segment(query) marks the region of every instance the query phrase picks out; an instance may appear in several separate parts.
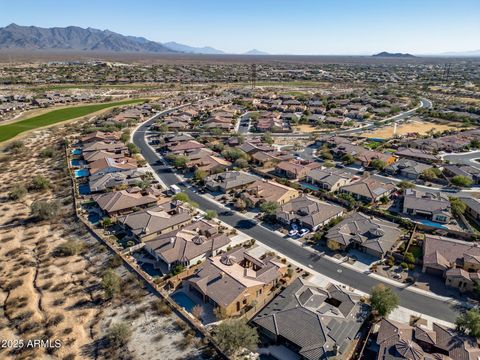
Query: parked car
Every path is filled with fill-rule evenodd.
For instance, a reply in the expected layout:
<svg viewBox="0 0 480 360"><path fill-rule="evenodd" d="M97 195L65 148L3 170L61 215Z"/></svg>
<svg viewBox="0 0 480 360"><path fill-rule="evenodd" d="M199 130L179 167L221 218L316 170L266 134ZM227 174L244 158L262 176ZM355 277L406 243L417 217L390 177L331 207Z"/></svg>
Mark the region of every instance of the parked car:
<svg viewBox="0 0 480 360"><path fill-rule="evenodd" d="M294 229L291 229L288 233L289 236L292 237L298 234L298 230Z"/></svg>
<svg viewBox="0 0 480 360"><path fill-rule="evenodd" d="M196 221L194 222L202 220L204 217L204 216L199 214L199 215L194 216L193 221Z"/></svg>
<svg viewBox="0 0 480 360"><path fill-rule="evenodd" d="M309 229L303 228L299 231L299 236L302 237L306 235L311 231L307 230Z"/></svg>

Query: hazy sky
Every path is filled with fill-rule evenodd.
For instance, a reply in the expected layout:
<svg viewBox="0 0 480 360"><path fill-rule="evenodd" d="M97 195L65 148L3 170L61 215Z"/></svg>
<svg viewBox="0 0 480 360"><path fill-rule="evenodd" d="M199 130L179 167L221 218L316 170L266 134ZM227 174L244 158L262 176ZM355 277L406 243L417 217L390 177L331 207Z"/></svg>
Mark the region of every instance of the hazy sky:
<svg viewBox="0 0 480 360"><path fill-rule="evenodd" d="M255 48L275 54L367 54L383 51L406 52L420 54L480 49L480 0L246 0L58 0L0 0L0 26L5 26L13 22L22 25L32 25L46 27L73 25L111 30L126 35L143 36L151 40L162 42L173 41L194 46L210 46L229 52L242 52Z"/></svg>

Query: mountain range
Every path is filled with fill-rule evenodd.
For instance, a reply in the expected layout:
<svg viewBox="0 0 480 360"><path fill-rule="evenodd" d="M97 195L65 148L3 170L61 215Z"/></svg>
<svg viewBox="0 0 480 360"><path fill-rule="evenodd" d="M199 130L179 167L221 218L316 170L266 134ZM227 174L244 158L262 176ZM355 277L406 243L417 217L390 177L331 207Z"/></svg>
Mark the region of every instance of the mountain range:
<svg viewBox="0 0 480 360"><path fill-rule="evenodd" d="M107 30L100 30L92 28L83 28L75 26L62 27L44 28L33 26L21 26L13 23L0 29L0 49L45 50L62 50L85 51L108 52L141 53L160 53L164 54L173 53L210 54L226 54L222 51L211 47L194 47L174 42L161 43L149 40L143 37L127 36ZM246 55L265 55L266 53L254 49L244 53Z"/></svg>
<svg viewBox="0 0 480 360"><path fill-rule="evenodd" d="M384 52L380 52L380 53L372 55L373 57L396 58L414 58L415 56L411 54L407 53L394 53Z"/></svg>

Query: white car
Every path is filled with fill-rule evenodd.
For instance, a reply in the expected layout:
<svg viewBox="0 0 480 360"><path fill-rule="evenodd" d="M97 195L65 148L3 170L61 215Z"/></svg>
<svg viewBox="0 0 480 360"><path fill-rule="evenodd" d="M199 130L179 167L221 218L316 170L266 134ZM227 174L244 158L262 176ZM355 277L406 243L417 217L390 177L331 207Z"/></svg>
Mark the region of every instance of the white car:
<svg viewBox="0 0 480 360"><path fill-rule="evenodd" d="M194 215L193 221L196 221L194 222L202 220L204 217L203 215L196 215L195 217Z"/></svg>
<svg viewBox="0 0 480 360"><path fill-rule="evenodd" d="M306 235L311 231L307 230L309 229L303 228L299 231L299 236L302 237Z"/></svg>
<svg viewBox="0 0 480 360"><path fill-rule="evenodd" d="M295 229L291 229L288 234L291 238L292 237L298 234L298 230Z"/></svg>

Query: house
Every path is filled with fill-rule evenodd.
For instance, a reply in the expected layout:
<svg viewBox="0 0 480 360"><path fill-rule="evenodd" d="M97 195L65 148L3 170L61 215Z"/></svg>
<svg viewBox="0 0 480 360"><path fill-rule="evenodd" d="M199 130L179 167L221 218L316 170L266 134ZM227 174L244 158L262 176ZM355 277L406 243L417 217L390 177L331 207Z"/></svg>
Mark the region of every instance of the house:
<svg viewBox="0 0 480 360"><path fill-rule="evenodd" d="M109 132L95 131L93 132L82 137L81 137L80 141L84 144L92 142L104 142L117 141L119 140L121 136L121 132Z"/></svg>
<svg viewBox="0 0 480 360"><path fill-rule="evenodd" d="M237 190L242 189L259 179L258 177L241 171L228 171L226 172L212 175L208 176L204 179L205 185L207 189L213 192L219 192L226 193L232 190Z"/></svg>
<svg viewBox="0 0 480 360"><path fill-rule="evenodd" d="M252 154L251 159L252 163L257 166L263 168L272 168L281 161L285 161L293 159L293 155L288 153L282 152L272 152L274 151L268 152L260 151Z"/></svg>
<svg viewBox="0 0 480 360"><path fill-rule="evenodd" d="M172 231L161 234L148 240L144 240L145 245L144 249L148 252L158 261L165 263L170 271L173 265L181 265L187 267L200 261L202 261L211 256L215 256L220 251L225 249L231 241L225 233L219 233L218 226L215 226L205 220L201 220Z"/></svg>
<svg viewBox="0 0 480 360"><path fill-rule="evenodd" d="M355 199L367 203L378 202L381 198L390 196L396 189L394 185L390 183L385 183L370 177L359 180L359 181L343 186L340 188L340 192L349 194Z"/></svg>
<svg viewBox="0 0 480 360"><path fill-rule="evenodd" d="M474 184L480 184L480 168L475 167L475 166L455 164L456 165L444 165L443 169L443 173L448 177L463 176L468 178L473 181Z"/></svg>
<svg viewBox="0 0 480 360"><path fill-rule="evenodd" d="M84 143L83 150L83 155L86 156L89 152L98 151L102 150L105 151L113 153L121 153L123 154L128 152L128 148L127 147L124 143L118 142L113 142L95 141L97 142L93 142L85 144Z"/></svg>
<svg viewBox="0 0 480 360"><path fill-rule="evenodd" d="M440 236L426 234L423 243L423 266L422 271L426 273L444 277L446 285L458 288L461 291L472 291L477 281L480 281L480 248L477 243L464 241Z"/></svg>
<svg viewBox="0 0 480 360"><path fill-rule="evenodd" d="M270 145L264 143L258 142L247 141L245 142L239 146L237 148L248 154L253 154L257 152L267 152L267 153L275 151L275 148Z"/></svg>
<svg viewBox="0 0 480 360"><path fill-rule="evenodd" d="M178 143L174 145L168 145L167 147L168 151L177 154L183 154L193 150L202 148L205 146L204 145L194 140L186 140L188 141L183 141Z"/></svg>
<svg viewBox="0 0 480 360"><path fill-rule="evenodd" d="M89 169L91 175L99 174L103 174L133 170L137 168L137 163L135 159L131 158L102 158L92 162L88 165Z"/></svg>
<svg viewBox="0 0 480 360"><path fill-rule="evenodd" d="M119 191L96 195L93 196L93 199L104 212L109 216L113 216L132 211L137 208L144 208L156 204L157 200L156 196L148 194L144 195L140 192L130 192L127 190Z"/></svg>
<svg viewBox="0 0 480 360"><path fill-rule="evenodd" d="M279 205L281 205L300 195L299 191L297 190L273 181L263 180L258 180L249 185L241 195L242 198L251 206L255 207L264 202L273 202Z"/></svg>
<svg viewBox="0 0 480 360"><path fill-rule="evenodd" d="M480 223L480 202L478 199L470 197L461 197L460 200L466 205L465 214L475 221Z"/></svg>
<svg viewBox="0 0 480 360"><path fill-rule="evenodd" d="M368 254L381 258L394 247L395 243L399 240L402 233L397 224L371 216L356 212L347 217L328 231L326 235L327 245L330 249L335 250L352 248L357 248Z"/></svg>
<svg viewBox="0 0 480 360"><path fill-rule="evenodd" d="M118 159L126 157L128 155L125 151L125 153L117 153L101 150L97 150L99 151L92 151L88 152L83 155L84 160L88 162L89 163L94 162L94 161L107 158Z"/></svg>
<svg viewBox="0 0 480 360"><path fill-rule="evenodd" d="M395 155L399 157L416 161L429 164L436 163L440 162L442 160L437 156L432 154L424 150L411 148L402 148L395 152Z"/></svg>
<svg viewBox="0 0 480 360"><path fill-rule="evenodd" d="M332 359L350 359L357 343L359 332L370 312L369 306L360 301L360 296L349 292L337 285L328 284L323 287L319 287L300 278L297 278L251 320L251 324L257 328L263 340L268 343L285 346L298 354L301 359L311 360Z"/></svg>
<svg viewBox="0 0 480 360"><path fill-rule="evenodd" d="M275 166L275 174L280 177L286 178L292 180L300 180L304 178L309 172L322 166L317 162L310 162L306 163L301 161L294 160L292 161L283 161L279 163Z"/></svg>
<svg viewBox="0 0 480 360"><path fill-rule="evenodd" d="M424 217L432 221L440 223L446 223L450 222L452 216L449 199L440 192L425 192L425 193L412 189L406 189L403 198L403 207L402 212L405 214Z"/></svg>
<svg viewBox="0 0 480 360"><path fill-rule="evenodd" d="M385 173L390 174L388 175L393 175L397 174L403 177L408 179L415 180L419 179L423 172L428 169L432 169L432 166L424 163L417 162L417 161L405 158L402 158L394 163L389 165L384 168Z"/></svg>
<svg viewBox="0 0 480 360"><path fill-rule="evenodd" d="M233 165L228 161L222 158L212 155L207 155L200 158L187 162L186 167L194 171L199 170L203 171L207 174L211 174L221 172Z"/></svg>
<svg viewBox="0 0 480 360"><path fill-rule="evenodd" d="M305 182L313 184L317 186L321 189L333 192L337 191L341 187L349 184L353 181L359 178L350 173L343 171L339 169L330 168L320 169L317 168L309 172L305 178Z"/></svg>
<svg viewBox="0 0 480 360"><path fill-rule="evenodd" d="M187 209L183 207L181 202L177 201L171 201L166 197L162 203L158 206L143 210L138 211L118 218L117 222L125 228L129 234L136 237L140 241L146 241L154 238L160 235L177 229L189 224L192 220L191 214Z"/></svg>
<svg viewBox="0 0 480 360"><path fill-rule="evenodd" d="M108 189L125 186L136 185L142 181L142 177L146 174L142 171L137 170L139 169L135 169L133 170L128 170L121 172L116 172L103 174L103 173L92 175L89 178L89 186L90 192L100 192L104 191Z"/></svg>
<svg viewBox="0 0 480 360"><path fill-rule="evenodd" d="M225 315L230 316L240 315L255 304L262 303L271 293L279 282L287 274L287 266L279 261L275 256L266 255L262 258L256 257L240 246L226 253L209 258L202 264L194 274L184 279L182 283L183 287L198 294L206 303L210 303L219 308Z"/></svg>
<svg viewBox="0 0 480 360"><path fill-rule="evenodd" d="M315 231L329 223L330 221L344 215L344 210L342 207L327 203L305 195L301 195L280 206L276 214L276 220L287 226L295 223L302 227Z"/></svg>
<svg viewBox="0 0 480 360"><path fill-rule="evenodd" d="M446 359L477 360L480 356L480 350L478 347L476 339L434 322L431 329L421 325L411 325L383 318L381 321L377 336L376 342L379 347L377 360L396 359L401 360Z"/></svg>

